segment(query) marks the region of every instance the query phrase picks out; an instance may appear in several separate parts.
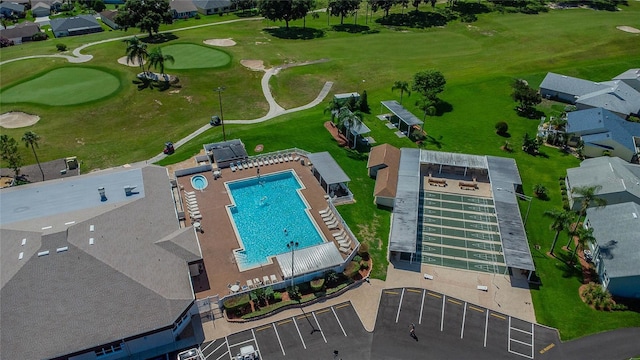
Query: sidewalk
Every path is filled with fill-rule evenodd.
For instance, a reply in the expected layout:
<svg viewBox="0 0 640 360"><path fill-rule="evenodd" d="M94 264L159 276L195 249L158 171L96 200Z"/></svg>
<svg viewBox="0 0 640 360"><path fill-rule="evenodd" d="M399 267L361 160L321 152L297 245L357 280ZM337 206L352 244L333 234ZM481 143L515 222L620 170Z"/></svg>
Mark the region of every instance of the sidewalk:
<svg viewBox="0 0 640 360"><path fill-rule="evenodd" d="M304 311L309 312L346 302L351 302L366 330L370 332L374 331L381 293L385 289L406 287L423 288L431 290L505 314L535 323L536 321L529 288L526 278L518 274L512 278L508 275L493 274L451 269L447 268L423 265L419 266L421 271L397 269L391 263L388 269L386 281L371 279L370 283L364 282L340 296L305 307ZM217 319L203 324L206 341L218 339L228 335L275 322L301 314L301 308L296 308L283 311L275 315L264 319L242 323L234 323L228 322L224 319ZM487 291L478 290L476 285L484 285L488 287ZM424 279L425 272L434 276L433 280Z"/></svg>

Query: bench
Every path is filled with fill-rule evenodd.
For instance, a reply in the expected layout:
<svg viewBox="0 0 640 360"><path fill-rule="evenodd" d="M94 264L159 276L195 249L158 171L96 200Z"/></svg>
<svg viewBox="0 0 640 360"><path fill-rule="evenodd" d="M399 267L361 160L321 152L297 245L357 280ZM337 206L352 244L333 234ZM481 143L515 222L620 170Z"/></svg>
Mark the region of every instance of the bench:
<svg viewBox="0 0 640 360"><path fill-rule="evenodd" d="M472 190L478 189L478 187L476 183L470 182L466 182L460 181L459 183L459 187L462 189L474 189Z"/></svg>
<svg viewBox="0 0 640 360"><path fill-rule="evenodd" d="M429 178L428 181L429 184L433 186L437 185L438 186L447 186L447 183L445 179L441 179Z"/></svg>

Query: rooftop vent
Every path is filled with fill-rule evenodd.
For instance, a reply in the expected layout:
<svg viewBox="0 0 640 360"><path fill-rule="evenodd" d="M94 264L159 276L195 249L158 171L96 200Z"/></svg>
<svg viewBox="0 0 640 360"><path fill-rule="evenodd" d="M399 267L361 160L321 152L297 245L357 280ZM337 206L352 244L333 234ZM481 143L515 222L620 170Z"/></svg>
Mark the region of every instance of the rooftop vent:
<svg viewBox="0 0 640 360"><path fill-rule="evenodd" d="M37 254L39 256L37 257L41 257L44 256L49 255L49 251L48 250L46 251L42 251Z"/></svg>
<svg viewBox="0 0 640 360"><path fill-rule="evenodd" d="M94 244L94 238L90 238L89 240L89 244L92 245Z"/></svg>
<svg viewBox="0 0 640 360"><path fill-rule="evenodd" d="M56 249L56 252L59 253L64 252L68 250L68 248L66 245L65 247L61 247Z"/></svg>
<svg viewBox="0 0 640 360"><path fill-rule="evenodd" d="M96 229L95 228L94 225L90 225L89 231L92 232Z"/></svg>
<svg viewBox="0 0 640 360"><path fill-rule="evenodd" d="M21 246L24 246L26 244L26 240L28 239L24 238L23 237L21 244Z"/></svg>
<svg viewBox="0 0 640 360"><path fill-rule="evenodd" d="M18 258L20 260L22 260L24 255L24 252L20 252Z"/></svg>
<svg viewBox="0 0 640 360"><path fill-rule="evenodd" d="M637 219L638 217L636 213L634 212L633 211L632 215L634 219Z"/></svg>

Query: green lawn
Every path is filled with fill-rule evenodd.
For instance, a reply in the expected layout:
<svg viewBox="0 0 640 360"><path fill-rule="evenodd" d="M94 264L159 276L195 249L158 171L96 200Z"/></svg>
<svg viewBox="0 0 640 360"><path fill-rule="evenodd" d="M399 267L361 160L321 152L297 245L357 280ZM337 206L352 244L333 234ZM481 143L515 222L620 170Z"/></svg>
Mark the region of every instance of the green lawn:
<svg viewBox="0 0 640 360"><path fill-rule="evenodd" d="M33 78L10 87L3 88L0 94L0 101L5 104L18 103L27 103L54 106L64 106L80 104L91 102L107 97L121 88L120 80L109 72L100 69L74 66L67 66L48 71Z"/></svg>
<svg viewBox="0 0 640 360"><path fill-rule="evenodd" d="M200 45L188 44L176 44L162 47L162 51L164 55L172 55L175 61L174 63L168 62L165 63L165 68L173 70L214 68L225 66L231 61L231 56L223 51Z"/></svg>
<svg viewBox="0 0 640 360"><path fill-rule="evenodd" d="M88 65L71 65L60 59L37 59L9 63L0 67L0 89L9 89L29 77L56 69L81 68L107 69L123 84L114 95L91 103L66 106L39 105L34 103L0 104L0 112L21 111L40 115L42 120L29 129L41 135L39 156L44 161L74 155L83 160L83 171L147 159L160 152L165 141L180 139L208 122L219 106L214 87L223 86L224 119L248 119L263 116L268 110L260 88L261 72L250 71L239 64L242 59L262 59L267 67L296 62L329 59L326 63L284 69L270 81L276 100L287 109L313 100L325 81L334 81L333 93L366 89L372 113L364 118L377 142L402 147L416 146L407 139L399 139L374 116L380 112L379 100L400 99L390 88L396 80L410 81L415 72L431 68L439 69L448 80L438 116L426 117L425 128L430 137L426 149L512 157L517 161L526 194L531 195L534 184L542 183L550 190L548 201L534 199L526 229L542 285L532 292L538 322L560 329L563 340L622 326L640 326L640 314L631 312L596 312L579 301L580 272L545 254L553 238L544 210L562 207L558 178L580 162L552 148L542 148L542 156L533 157L518 150L524 133L535 134L538 121L519 118L514 111L510 85L514 78L524 78L535 88L549 71L603 82L630 68L638 67L638 36L617 30L616 25L639 25L640 3L632 1L619 12L603 12L580 9L556 11L538 15L483 13L474 24L453 22L442 28L423 29L385 28L372 21L367 25L381 32L370 34L338 32L328 26L326 17L308 18L305 26L325 31L325 36L312 40L284 40L273 37L263 30L275 24L267 21L248 21L179 31L177 27L235 18L230 16L181 21L169 27L176 39L160 45L167 54L174 45L205 49L201 41L214 38L233 38L239 45L223 49L232 61L222 68L171 69L171 74L179 76L180 86L169 91L139 90L132 82L140 68L117 65L117 59L125 55L125 44L119 40L88 47L83 52L95 56ZM373 205L374 181L366 176L366 154L339 148L322 125L328 118L322 106L255 125L226 125L227 138L241 138L250 153L257 144L264 144L265 152L294 147L312 151L329 151L350 178L356 203L338 208L358 237L370 245L375 264L373 277L385 278L390 212ZM133 34L116 31L17 46L1 49L2 60L36 54L55 54L55 43L64 42L71 49L84 43ZM160 163L167 164L187 159L199 151L204 143L222 140L221 128L216 126L181 148ZM493 125L500 120L508 122L510 138L496 136ZM416 93L402 101L409 110L422 117L415 105ZM562 105L545 103L541 109L550 115L562 110ZM26 129L2 129L3 134L20 138ZM507 154L499 148L508 139L516 151ZM35 161L26 147L22 156L29 162ZM95 132L95 124L114 131ZM290 26L302 28L302 21L293 21ZM520 210L525 211L529 203L522 202ZM361 26L364 16L357 17ZM331 26L339 21L332 17Z"/></svg>

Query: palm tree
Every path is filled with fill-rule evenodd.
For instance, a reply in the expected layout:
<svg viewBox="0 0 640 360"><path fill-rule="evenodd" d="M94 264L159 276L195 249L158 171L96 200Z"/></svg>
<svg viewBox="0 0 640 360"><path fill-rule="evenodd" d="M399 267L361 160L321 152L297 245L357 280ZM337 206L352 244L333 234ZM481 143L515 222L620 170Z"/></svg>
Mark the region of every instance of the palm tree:
<svg viewBox="0 0 640 360"><path fill-rule="evenodd" d="M346 107L342 107L339 111L338 115L337 115L339 123L345 126L347 134L348 139L348 134L352 128L362 125L362 116L359 111L353 112ZM352 150L356 147L357 134L354 134Z"/></svg>
<svg viewBox="0 0 640 360"><path fill-rule="evenodd" d="M36 160L42 175L42 181L46 180L45 179L45 176L37 155L37 154L34 148L39 147L38 142L40 139L39 135L31 131L27 131L22 137L22 141L25 143L26 147L31 147L35 158Z"/></svg>
<svg viewBox="0 0 640 360"><path fill-rule="evenodd" d="M135 35L134 37L123 40L127 45L126 49L127 59L127 63L132 63L136 61L141 68L142 72L145 73L144 65L144 61L148 56L147 48L147 44L141 41Z"/></svg>
<svg viewBox="0 0 640 360"><path fill-rule="evenodd" d="M572 263L579 247L584 249L586 245L595 241L595 237L593 235L593 228L586 228L581 226L576 232L576 236L578 240L578 244L573 251L571 258Z"/></svg>
<svg viewBox="0 0 640 360"><path fill-rule="evenodd" d="M553 257L554 253L554 249L558 239L560 233L566 229L570 226L575 214L573 212L565 210L558 210L554 209L552 210L548 210L544 212L544 215L553 219L553 221L550 227L552 230L556 231L554 239L551 246L550 253Z"/></svg>
<svg viewBox="0 0 640 360"><path fill-rule="evenodd" d="M587 209L591 206L592 202L597 208L603 207L607 205L606 199L600 198L595 194L603 187L600 185L596 185L592 186L585 186L575 187L571 189L572 194L577 194L581 198L580 202L581 206L579 210L579 216L575 226L579 227L581 222L586 214ZM571 238L567 245L567 249L571 243Z"/></svg>
<svg viewBox="0 0 640 360"><path fill-rule="evenodd" d="M429 99L425 97L420 98L422 99L417 100L415 105L421 110L424 112L423 117L423 121L427 121L426 120L427 115L432 116L436 114L436 110L437 110L433 102Z"/></svg>
<svg viewBox="0 0 640 360"><path fill-rule="evenodd" d="M336 118L337 115L342 107L342 106L338 100L334 97L328 105L324 110L324 114L325 113L329 112L331 115L331 121L334 122Z"/></svg>
<svg viewBox="0 0 640 360"><path fill-rule="evenodd" d="M165 62L169 62L173 64L176 61L172 55L167 55L163 54L160 47L155 47L157 48L152 49L148 56L149 68L149 72L152 66L156 69L159 67L161 75L165 77L165 81L168 81L164 75L164 66Z"/></svg>
<svg viewBox="0 0 640 360"><path fill-rule="evenodd" d="M392 87L392 92L395 90L400 90L401 94L400 100L400 104L402 104L403 94L406 92L408 94L408 98L411 94L410 89L408 82L404 81L395 81L393 86Z"/></svg>

